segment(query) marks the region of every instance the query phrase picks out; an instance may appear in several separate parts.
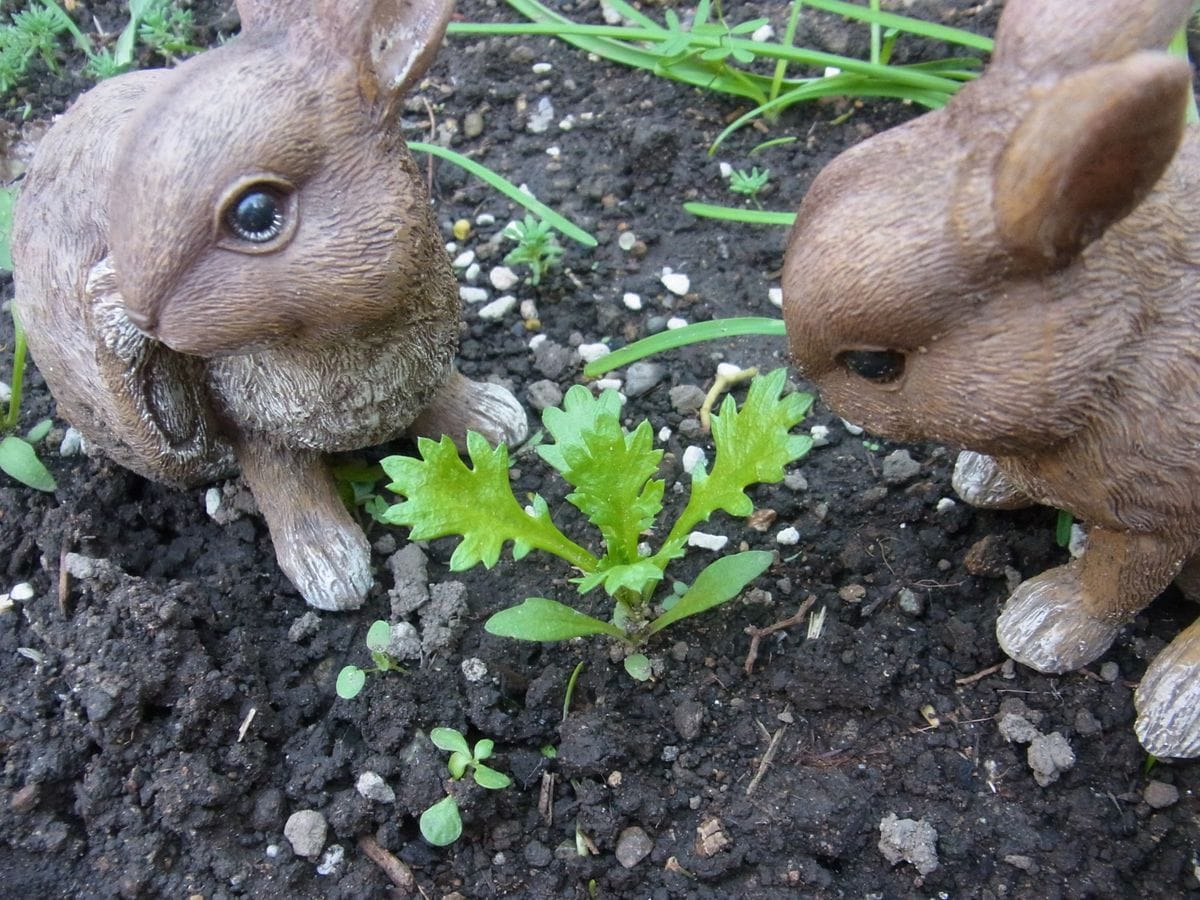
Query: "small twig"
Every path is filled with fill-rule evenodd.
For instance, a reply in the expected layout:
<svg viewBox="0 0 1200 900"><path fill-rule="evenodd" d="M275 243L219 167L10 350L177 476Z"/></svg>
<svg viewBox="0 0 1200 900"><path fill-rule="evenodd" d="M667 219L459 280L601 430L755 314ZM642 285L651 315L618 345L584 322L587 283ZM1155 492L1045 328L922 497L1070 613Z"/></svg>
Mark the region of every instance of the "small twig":
<svg viewBox="0 0 1200 900"><path fill-rule="evenodd" d="M539 795L538 808L544 823L549 828L553 823L553 806L556 777L554 773L545 772L542 777Z"/></svg>
<svg viewBox="0 0 1200 900"><path fill-rule="evenodd" d="M754 665L758 657L759 647L762 638L780 630L802 623L805 617L816 601L816 595L810 595L801 605L796 613L790 617L761 629L751 625L745 628L745 633L750 636L751 640L744 666L746 674L752 674Z"/></svg>
<svg viewBox="0 0 1200 900"><path fill-rule="evenodd" d="M773 736L755 774L746 790L746 796L751 796L773 761L783 736L788 727L785 723Z"/></svg>
<svg viewBox="0 0 1200 900"><path fill-rule="evenodd" d="M58 599L60 610L65 618L71 618L70 589L70 574L67 568L66 559L69 552L69 544L64 543L60 555L57 585Z"/></svg>
<svg viewBox="0 0 1200 900"><path fill-rule="evenodd" d="M956 685L968 685L979 681L988 676L1000 671L1003 667L1004 663L998 663L971 675L958 678L954 681Z"/></svg>
<svg viewBox="0 0 1200 900"><path fill-rule="evenodd" d="M397 888L406 895L413 893L417 888L416 880L410 867L380 845L373 836L365 835L358 839L358 847L374 862L378 865Z"/></svg>

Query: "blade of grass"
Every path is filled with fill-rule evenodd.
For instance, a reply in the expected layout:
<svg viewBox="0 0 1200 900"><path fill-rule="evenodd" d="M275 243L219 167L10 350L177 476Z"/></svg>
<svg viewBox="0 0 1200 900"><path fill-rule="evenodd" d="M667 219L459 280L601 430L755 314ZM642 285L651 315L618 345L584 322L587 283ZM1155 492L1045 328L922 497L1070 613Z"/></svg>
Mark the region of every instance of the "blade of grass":
<svg viewBox="0 0 1200 900"><path fill-rule="evenodd" d="M589 248L598 246L596 239L547 205L538 200L492 170L470 158L441 146L419 142L411 141L407 143L411 150L426 153L446 160L466 170L531 212L537 215L568 237Z"/></svg>
<svg viewBox="0 0 1200 900"><path fill-rule="evenodd" d="M706 322L692 324L679 329L659 333L632 343L588 364L584 369L585 377L594 378L648 356L695 343L748 335L785 336L783 320L766 317L734 317Z"/></svg>
<svg viewBox="0 0 1200 900"><path fill-rule="evenodd" d="M795 214L791 212L744 209L697 202L684 203L684 209L693 215L704 218L712 218L730 221L762 225L790 227L794 222Z"/></svg>

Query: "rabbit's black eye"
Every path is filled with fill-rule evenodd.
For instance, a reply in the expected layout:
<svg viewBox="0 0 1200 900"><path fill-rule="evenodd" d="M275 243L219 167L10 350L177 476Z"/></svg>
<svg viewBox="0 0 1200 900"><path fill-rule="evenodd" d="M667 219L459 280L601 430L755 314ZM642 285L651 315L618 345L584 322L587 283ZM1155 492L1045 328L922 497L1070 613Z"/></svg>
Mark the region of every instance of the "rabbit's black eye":
<svg viewBox="0 0 1200 900"><path fill-rule="evenodd" d="M282 232L285 222L284 211L285 199L276 188L256 184L240 194L229 207L225 216L226 223L231 232L241 239L256 243L263 243L273 240Z"/></svg>
<svg viewBox="0 0 1200 900"><path fill-rule="evenodd" d="M905 357L903 353L891 350L851 350L841 354L838 361L855 374L867 380L878 383L886 383L894 381L904 373Z"/></svg>

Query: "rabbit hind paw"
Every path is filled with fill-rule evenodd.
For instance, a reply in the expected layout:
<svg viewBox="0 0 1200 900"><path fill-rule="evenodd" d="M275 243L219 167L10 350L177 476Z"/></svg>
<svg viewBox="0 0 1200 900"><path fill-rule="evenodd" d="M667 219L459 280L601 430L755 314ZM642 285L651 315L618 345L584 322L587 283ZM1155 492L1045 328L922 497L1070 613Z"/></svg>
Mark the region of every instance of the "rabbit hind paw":
<svg viewBox="0 0 1200 900"><path fill-rule="evenodd" d="M994 458L977 452L963 450L957 457L952 477L952 485L957 494L969 505L989 509L1014 509L1029 506L1032 502L1002 471Z"/></svg>
<svg viewBox="0 0 1200 900"><path fill-rule="evenodd" d="M373 582L370 564L370 548L360 529L328 527L316 533L317 538L294 535L279 535L274 541L279 565L309 605L317 609L329 611L355 610L361 607Z"/></svg>
<svg viewBox="0 0 1200 900"><path fill-rule="evenodd" d="M997 637L1003 651L1018 662L1045 673L1061 673L1077 669L1093 661L1107 650L1125 622L1098 619L1087 612L1079 596L1080 585L1074 573L1064 566L1022 583L1010 597L996 624Z"/></svg>
<svg viewBox="0 0 1200 900"><path fill-rule="evenodd" d="M1170 645L1155 658L1147 670L1135 694L1135 703L1138 713L1135 730L1143 747L1156 757L1192 758L1200 756L1200 622L1196 622L1175 638Z"/></svg>

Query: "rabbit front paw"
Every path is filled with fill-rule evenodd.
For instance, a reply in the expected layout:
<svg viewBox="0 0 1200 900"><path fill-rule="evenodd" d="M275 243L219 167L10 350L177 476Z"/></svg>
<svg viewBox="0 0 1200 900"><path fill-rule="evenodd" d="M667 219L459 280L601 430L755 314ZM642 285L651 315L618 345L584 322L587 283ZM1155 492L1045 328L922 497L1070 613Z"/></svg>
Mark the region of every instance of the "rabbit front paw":
<svg viewBox="0 0 1200 900"><path fill-rule="evenodd" d="M370 564L370 548L364 534L356 527L344 528L326 522L323 528L302 534L295 533L274 535L278 564L310 606L327 611L353 610L361 607L373 582Z"/></svg>
<svg viewBox="0 0 1200 900"><path fill-rule="evenodd" d="M1060 566L1021 584L1008 600L997 622L997 637L1003 651L1018 662L1045 673L1061 673L1077 669L1093 661L1109 648L1125 621L1120 618L1099 619L1089 613L1081 598L1081 587L1076 572L1068 566Z"/></svg>
<svg viewBox="0 0 1200 900"><path fill-rule="evenodd" d="M1175 757L1190 758L1200 756L1200 620L1176 637L1169 646L1156 657L1147 670L1135 694L1135 703L1138 713L1135 730L1143 747L1156 757Z"/></svg>
<svg viewBox="0 0 1200 900"><path fill-rule="evenodd" d="M1032 501L1003 472L993 457L973 451L961 451L956 460L952 478L952 486L958 495L971 506L990 509L1015 509L1031 505Z"/></svg>
<svg viewBox="0 0 1200 900"><path fill-rule="evenodd" d="M520 403L510 391L497 384L473 381L454 371L446 383L426 408L408 427L407 432L410 437L426 436L436 439L444 434L450 436L460 450L464 448L468 430L480 433L493 445L502 443L513 447L524 441L528 434L527 416Z"/></svg>

